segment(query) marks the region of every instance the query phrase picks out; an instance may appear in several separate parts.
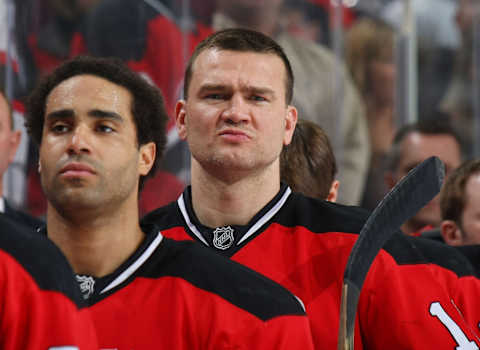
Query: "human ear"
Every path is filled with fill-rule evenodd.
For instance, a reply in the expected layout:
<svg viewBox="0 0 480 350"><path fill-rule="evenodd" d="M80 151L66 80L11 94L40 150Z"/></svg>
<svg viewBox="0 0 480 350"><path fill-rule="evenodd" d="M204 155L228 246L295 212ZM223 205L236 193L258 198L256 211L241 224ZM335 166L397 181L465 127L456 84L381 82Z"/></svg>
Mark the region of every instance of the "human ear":
<svg viewBox="0 0 480 350"><path fill-rule="evenodd" d="M463 244L463 238L461 230L455 222L451 220L444 220L441 224L441 234L446 244L454 246L459 246Z"/></svg>
<svg viewBox="0 0 480 350"><path fill-rule="evenodd" d="M288 145L291 142L295 128L298 118L298 114L297 110L294 106L288 105L287 107L287 111L285 121L285 133L283 143L284 145Z"/></svg>
<svg viewBox="0 0 480 350"><path fill-rule="evenodd" d="M140 155L139 160L139 174L142 176L146 176L152 168L155 161L156 153L156 146L154 142L150 142L148 143L140 146L139 155Z"/></svg>
<svg viewBox="0 0 480 350"><path fill-rule="evenodd" d="M186 107L186 101L184 100L179 100L176 105L175 108L175 118L176 126L180 139L185 140L186 140L187 136L187 132Z"/></svg>

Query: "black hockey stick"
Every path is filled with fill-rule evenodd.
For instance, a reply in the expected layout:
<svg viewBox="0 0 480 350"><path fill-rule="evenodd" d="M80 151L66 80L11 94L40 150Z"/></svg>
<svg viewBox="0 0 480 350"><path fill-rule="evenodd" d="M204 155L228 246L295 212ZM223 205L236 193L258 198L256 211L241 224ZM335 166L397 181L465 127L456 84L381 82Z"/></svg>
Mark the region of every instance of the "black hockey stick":
<svg viewBox="0 0 480 350"><path fill-rule="evenodd" d="M353 350L355 318L357 306L361 289L368 271L374 259L387 240L391 238L394 233L398 231L401 225L430 201L439 193L444 177L444 165L437 157L430 157L413 169L385 196L372 213L362 228L358 238L351 252L345 269L340 312L340 324L337 350Z"/></svg>

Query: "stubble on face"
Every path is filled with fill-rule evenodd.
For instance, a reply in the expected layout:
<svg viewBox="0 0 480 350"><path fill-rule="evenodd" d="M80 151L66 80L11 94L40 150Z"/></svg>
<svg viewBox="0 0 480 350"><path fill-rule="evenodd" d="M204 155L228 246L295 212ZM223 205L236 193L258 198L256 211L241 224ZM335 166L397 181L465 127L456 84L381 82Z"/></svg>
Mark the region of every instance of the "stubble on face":
<svg viewBox="0 0 480 350"><path fill-rule="evenodd" d="M267 54L214 50L206 50L199 55L194 65L189 97L185 104L187 131L185 137L188 141L194 162L198 162L206 170L213 173L255 171L268 167L277 161L283 146L282 142L285 134L285 120L286 110L284 81L281 77L286 74L282 60L273 54ZM225 131L245 133L245 139L238 139L220 134ZM216 96L214 99L205 98L210 94ZM205 86L209 87L207 93L202 93Z"/></svg>
<svg viewBox="0 0 480 350"><path fill-rule="evenodd" d="M90 76L76 76L61 83L52 91L47 99L46 114L57 111L72 111L72 116L64 120L70 129L65 134L52 132L46 118L40 151L41 183L49 202L61 215L72 218L84 214L101 213L118 207L128 199L137 196L138 178L139 151L136 141L136 131L130 111L131 95L126 89L101 78ZM61 170L66 166L73 163L80 164L91 169L93 173L83 176L61 176ZM97 111L113 112L121 117L115 122L108 118L102 119ZM72 137L83 138L81 150L71 151ZM82 128L81 136L74 136L76 128ZM104 126L112 127L113 132L104 132Z"/></svg>

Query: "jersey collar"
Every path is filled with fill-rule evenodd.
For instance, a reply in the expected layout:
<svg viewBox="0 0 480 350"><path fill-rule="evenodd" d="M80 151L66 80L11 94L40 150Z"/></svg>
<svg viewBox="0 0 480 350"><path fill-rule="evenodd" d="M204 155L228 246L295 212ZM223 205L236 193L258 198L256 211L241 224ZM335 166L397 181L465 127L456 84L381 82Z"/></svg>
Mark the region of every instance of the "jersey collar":
<svg viewBox="0 0 480 350"><path fill-rule="evenodd" d="M248 224L243 226L235 225L213 228L205 226L201 224L194 212L191 197L191 186L188 186L178 199L177 204L188 228L191 234L195 236L199 241L208 246L224 251L225 255L231 255L241 246L258 234L264 229L266 223L270 221L282 208L292 192L288 185L282 184L280 189L276 196L257 213ZM233 244L226 249L220 248L215 244L214 240L217 236L213 233L217 230L223 232L233 230Z"/></svg>

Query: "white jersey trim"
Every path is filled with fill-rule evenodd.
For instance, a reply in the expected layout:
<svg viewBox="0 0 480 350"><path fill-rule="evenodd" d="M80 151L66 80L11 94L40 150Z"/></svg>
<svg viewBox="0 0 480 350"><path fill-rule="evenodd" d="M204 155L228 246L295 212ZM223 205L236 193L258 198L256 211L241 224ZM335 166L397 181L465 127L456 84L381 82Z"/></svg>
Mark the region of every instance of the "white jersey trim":
<svg viewBox="0 0 480 350"><path fill-rule="evenodd" d="M286 191L276 204L261 218L250 228L247 232L237 243L237 245L241 245L240 244L251 236L259 229L268 221L281 209L288 198L292 191L291 191L290 187L287 187Z"/></svg>
<svg viewBox="0 0 480 350"><path fill-rule="evenodd" d="M99 293L102 294L116 287L125 281L152 255L155 250L163 240L163 235L159 231L157 236L150 245L138 259L125 270L107 286Z"/></svg>
<svg viewBox="0 0 480 350"><path fill-rule="evenodd" d="M206 245L209 246L209 245L202 235L191 221L186 210L186 208L183 193L182 193L179 198L178 197L177 204L178 204L182 214L189 228L195 235L199 239Z"/></svg>
<svg viewBox="0 0 480 350"><path fill-rule="evenodd" d="M283 206L292 192L289 186L285 191L285 192L275 205L262 217L257 221L237 243L238 246L240 244L250 237L257 231L279 211ZM186 208L183 194L181 194L177 201L177 203L184 218L189 228L195 235L198 239L202 241L205 245L210 246L196 227L191 221L188 215Z"/></svg>

